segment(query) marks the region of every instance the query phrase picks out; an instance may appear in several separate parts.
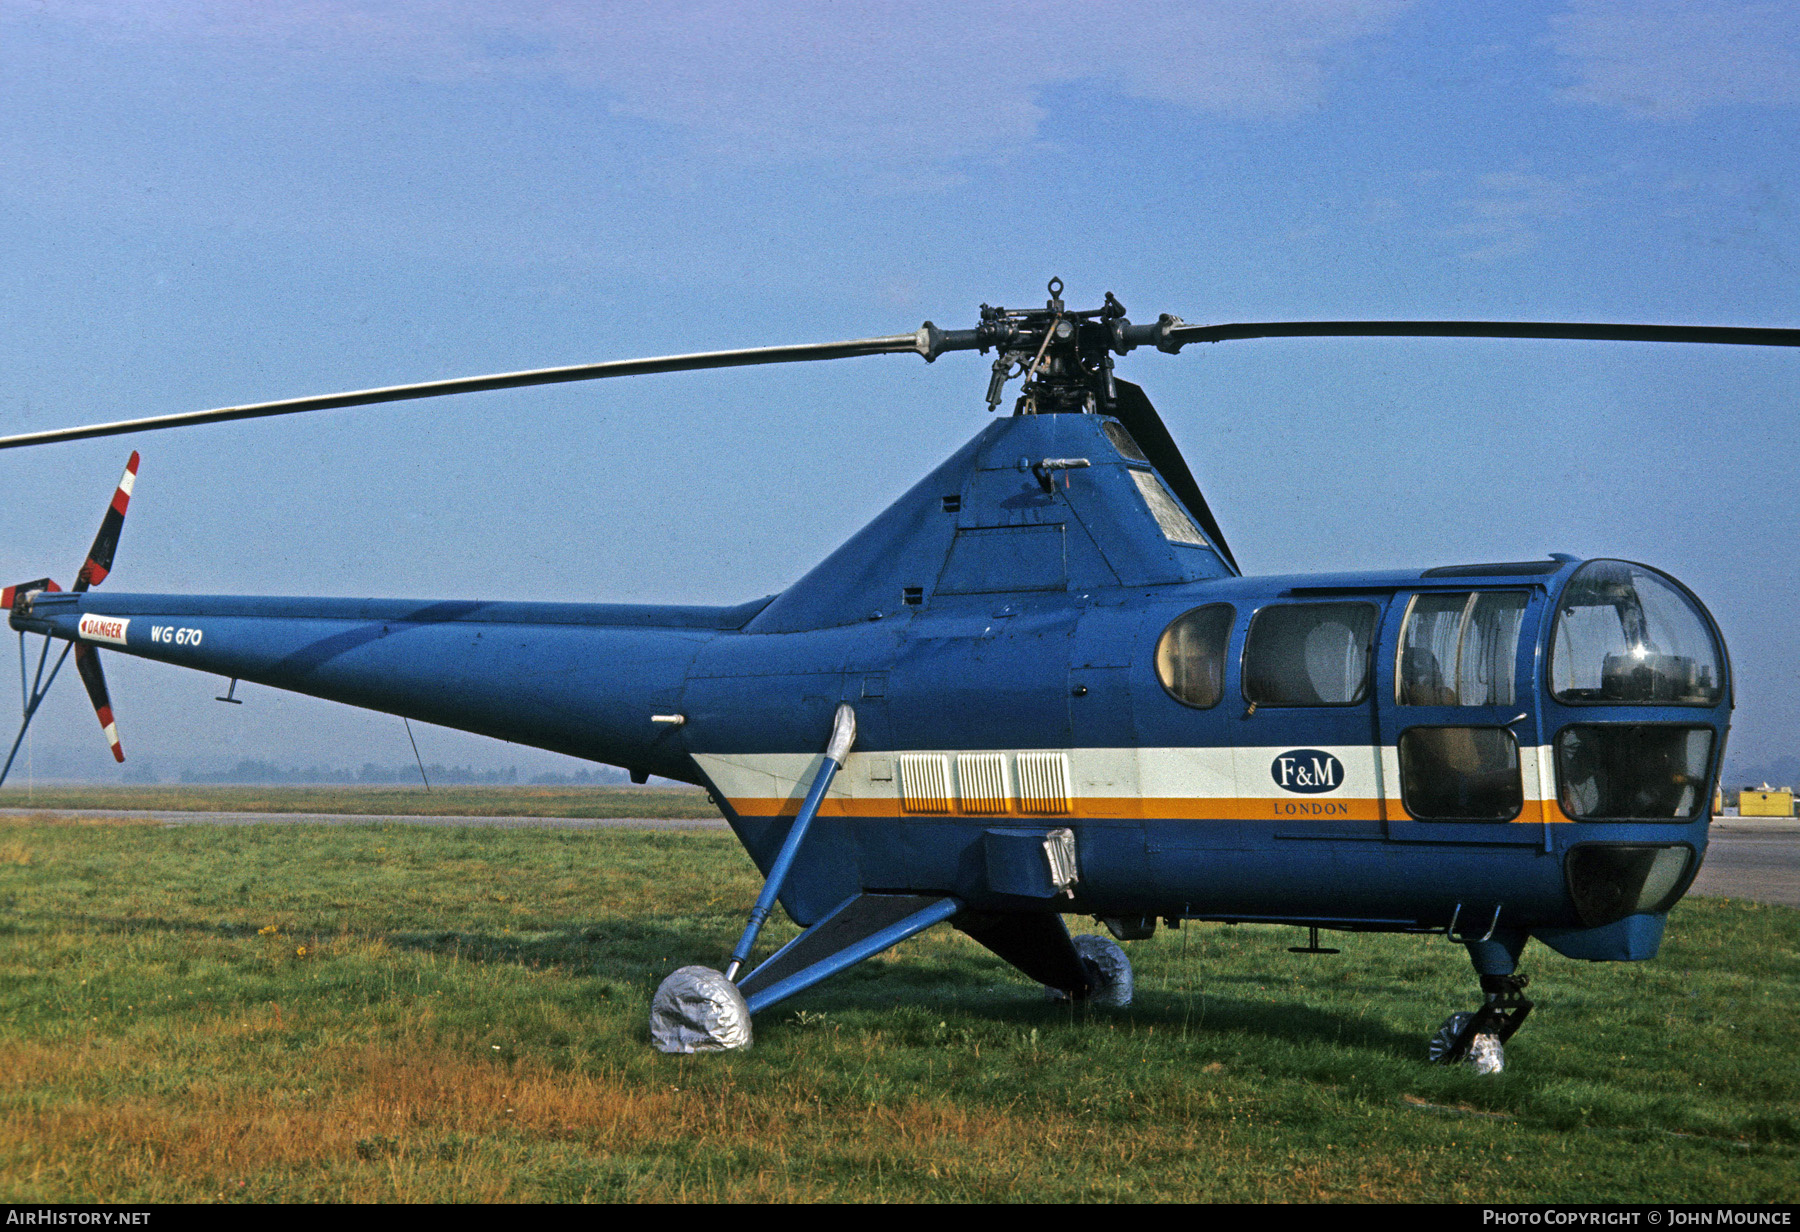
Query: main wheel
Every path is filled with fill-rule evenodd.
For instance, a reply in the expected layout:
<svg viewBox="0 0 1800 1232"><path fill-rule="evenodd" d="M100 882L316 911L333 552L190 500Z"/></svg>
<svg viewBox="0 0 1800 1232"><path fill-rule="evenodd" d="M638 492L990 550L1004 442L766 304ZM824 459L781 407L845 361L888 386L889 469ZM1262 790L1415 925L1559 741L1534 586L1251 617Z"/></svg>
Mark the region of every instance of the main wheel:
<svg viewBox="0 0 1800 1232"><path fill-rule="evenodd" d="M1449 1064L1450 1054L1455 1047L1459 1036L1472 1017L1470 1013L1460 1012L1451 1015L1442 1023L1431 1039L1428 1048L1428 1057L1431 1062L1439 1064Z"/></svg>
<svg viewBox="0 0 1800 1232"><path fill-rule="evenodd" d="M700 966L680 967L661 983L653 1000L649 1018L652 1045L666 1053L687 1053L744 1049L752 1044L751 1016L746 1001L736 985L718 971Z"/></svg>
<svg viewBox="0 0 1800 1232"><path fill-rule="evenodd" d="M1471 1065L1478 1074L1500 1073L1504 1070L1504 1047L1498 1035L1483 1032L1472 1036L1460 1060ZM1433 1063L1447 1064L1458 1039L1474 1015L1460 1011L1448 1017L1431 1039L1428 1049L1429 1058Z"/></svg>
<svg viewBox="0 0 1800 1232"><path fill-rule="evenodd" d="M1483 1033L1473 1036L1466 1059L1478 1074L1489 1074L1503 1072L1505 1063L1503 1043L1496 1035Z"/></svg>

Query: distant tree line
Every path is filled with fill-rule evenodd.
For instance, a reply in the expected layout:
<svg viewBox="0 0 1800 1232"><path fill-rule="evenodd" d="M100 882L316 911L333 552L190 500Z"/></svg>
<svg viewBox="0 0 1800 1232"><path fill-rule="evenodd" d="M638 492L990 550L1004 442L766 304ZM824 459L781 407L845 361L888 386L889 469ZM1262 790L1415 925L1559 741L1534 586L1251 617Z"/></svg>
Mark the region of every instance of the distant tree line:
<svg viewBox="0 0 1800 1232"><path fill-rule="evenodd" d="M236 784L259 785L302 784L341 785L393 785L416 784L420 781L420 768L411 762L388 766L367 762L357 769L314 765L302 768L283 766L261 759L242 759L228 769L212 772L184 769L178 779L185 784ZM449 766L434 762L424 767L431 784L456 785L515 785L524 782L534 785L608 785L626 782L626 771L608 767L582 768L570 774L543 773L523 780L516 767L480 771L467 765Z"/></svg>

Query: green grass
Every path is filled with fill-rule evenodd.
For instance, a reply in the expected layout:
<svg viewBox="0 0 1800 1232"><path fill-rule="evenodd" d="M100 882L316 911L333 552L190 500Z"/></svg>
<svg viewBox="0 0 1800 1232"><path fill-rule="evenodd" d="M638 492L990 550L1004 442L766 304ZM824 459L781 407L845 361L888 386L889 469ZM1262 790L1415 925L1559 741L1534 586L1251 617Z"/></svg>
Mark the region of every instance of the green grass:
<svg viewBox="0 0 1800 1232"><path fill-rule="evenodd" d="M1129 946L1139 979L1138 1004L1113 1013L1055 1005L972 942L943 927L769 1012L748 1053L676 1058L649 1049L644 1016L655 984L675 966L723 959L758 883L727 833L179 826L0 823L0 1201L704 1199L1794 1201L1800 1183L1800 912L1739 902L1689 900L1675 911L1661 958L1647 964L1591 966L1528 950L1537 1013L1509 1048L1509 1072L1491 1078L1423 1062L1424 1040L1446 1013L1477 1001L1466 957L1441 939L1348 937L1336 958L1289 956L1300 930L1196 925Z"/></svg>
<svg viewBox="0 0 1800 1232"><path fill-rule="evenodd" d="M700 788L653 786L465 786L435 787L428 793L418 786L256 786L222 785L14 787L0 788L0 808L214 811L396 815L423 814L478 817L482 816L700 818L717 820L720 814Z"/></svg>

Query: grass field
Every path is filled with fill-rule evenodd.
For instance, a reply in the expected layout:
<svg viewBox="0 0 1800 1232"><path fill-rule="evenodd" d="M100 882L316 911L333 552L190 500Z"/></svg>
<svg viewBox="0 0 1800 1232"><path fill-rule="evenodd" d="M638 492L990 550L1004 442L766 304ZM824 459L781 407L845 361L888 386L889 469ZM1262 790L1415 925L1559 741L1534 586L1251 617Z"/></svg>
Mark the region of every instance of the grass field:
<svg viewBox="0 0 1800 1232"><path fill-rule="evenodd" d="M424 814L456 816L522 816L570 818L639 817L719 819L719 813L699 788L663 786L439 786L427 793L418 786L263 786L215 785L13 787L0 788L0 808L157 810L395 815Z"/></svg>
<svg viewBox="0 0 1800 1232"><path fill-rule="evenodd" d="M1661 958L1644 965L1583 965L1532 947L1526 961L1539 1007L1496 1078L1424 1064L1424 1039L1446 1013L1477 1000L1465 955L1441 939L1348 937L1336 958L1290 956L1300 930L1192 925L1131 946L1141 992L1129 1011L1059 1007L961 935L942 927L767 1014L750 1052L675 1059L648 1048L644 1017L655 984L677 965L722 960L758 884L728 833L448 829L397 826L214 827L0 821L0 1188L6 1201L766 1199L1794 1201L1800 1185L1800 912L1742 903L1690 899L1675 911Z"/></svg>

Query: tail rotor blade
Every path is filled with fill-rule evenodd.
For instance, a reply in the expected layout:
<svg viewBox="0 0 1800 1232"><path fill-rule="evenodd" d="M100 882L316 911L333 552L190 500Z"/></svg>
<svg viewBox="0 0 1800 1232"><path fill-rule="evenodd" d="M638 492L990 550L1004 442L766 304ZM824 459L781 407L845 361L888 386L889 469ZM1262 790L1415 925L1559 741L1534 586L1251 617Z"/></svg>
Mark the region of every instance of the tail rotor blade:
<svg viewBox="0 0 1800 1232"><path fill-rule="evenodd" d="M72 589L76 592L82 592L103 581L111 570L125 515L134 486L139 463L139 455L135 450L130 456L127 465L113 496L87 558L80 569Z"/></svg>
<svg viewBox="0 0 1800 1232"><path fill-rule="evenodd" d="M124 762L124 756L118 736L105 679L98 651L78 641L74 646L76 667L95 710L116 762Z"/></svg>
<svg viewBox="0 0 1800 1232"><path fill-rule="evenodd" d="M16 597L35 591L60 592L61 588L53 579L46 577L34 581L5 587L0 593L0 609L10 610L13 606Z"/></svg>

